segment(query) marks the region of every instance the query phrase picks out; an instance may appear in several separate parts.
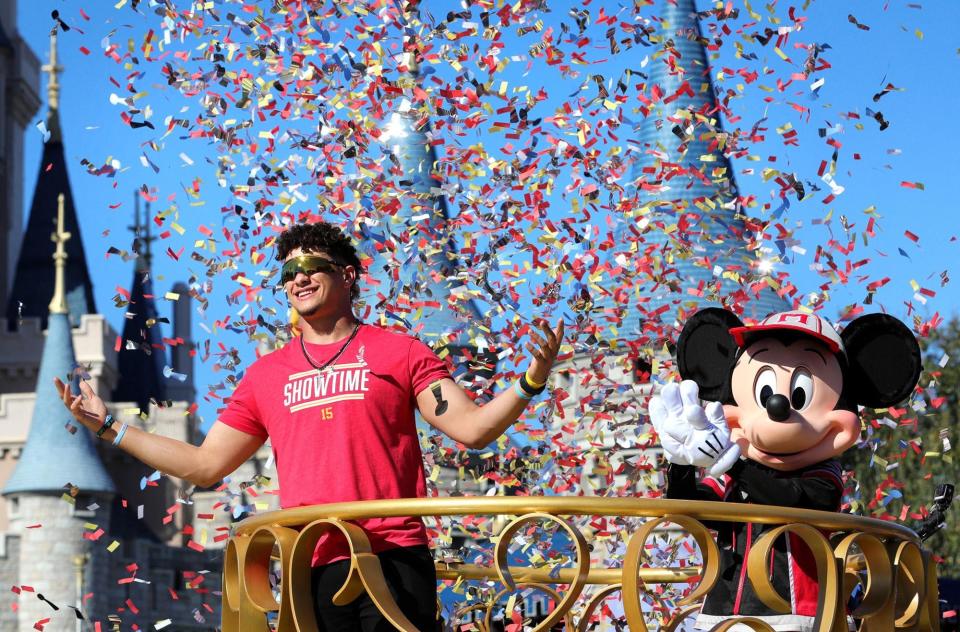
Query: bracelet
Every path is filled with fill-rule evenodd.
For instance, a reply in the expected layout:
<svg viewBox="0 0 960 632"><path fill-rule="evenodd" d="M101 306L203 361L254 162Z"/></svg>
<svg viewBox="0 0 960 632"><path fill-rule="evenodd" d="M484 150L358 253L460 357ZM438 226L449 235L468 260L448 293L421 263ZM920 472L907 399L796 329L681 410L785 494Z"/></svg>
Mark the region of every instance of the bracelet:
<svg viewBox="0 0 960 632"><path fill-rule="evenodd" d="M531 379L528 369L524 375L527 382L533 389L538 389L546 387L546 379L543 383L538 383Z"/></svg>
<svg viewBox="0 0 960 632"><path fill-rule="evenodd" d="M517 395L519 397L524 400L530 401L534 396L526 392L521 386L521 381L519 380L513 383L515 384L513 389Z"/></svg>
<svg viewBox="0 0 960 632"><path fill-rule="evenodd" d="M115 446L119 446L120 442L122 439L128 427L128 423L123 423L117 433L112 443Z"/></svg>
<svg viewBox="0 0 960 632"><path fill-rule="evenodd" d="M542 393L545 389L545 384L536 387L529 383L529 382L524 374L516 383L520 389L521 389L531 398Z"/></svg>
<svg viewBox="0 0 960 632"><path fill-rule="evenodd" d="M110 428L114 424L114 420L113 415L107 414L100 428L96 432L96 436L101 439L106 430Z"/></svg>

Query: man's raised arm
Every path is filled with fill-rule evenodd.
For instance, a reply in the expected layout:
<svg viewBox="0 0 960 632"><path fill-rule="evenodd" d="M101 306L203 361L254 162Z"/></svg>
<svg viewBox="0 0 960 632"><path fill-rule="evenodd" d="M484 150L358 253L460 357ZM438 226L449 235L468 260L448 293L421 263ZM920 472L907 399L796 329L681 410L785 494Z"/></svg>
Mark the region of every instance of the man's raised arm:
<svg viewBox="0 0 960 632"><path fill-rule="evenodd" d="M171 438L153 434L132 426L113 424L106 427L107 409L103 402L86 382L80 381L81 395L73 395L69 385L55 377L55 383L64 403L78 422L104 440L111 440L125 451L152 468L202 487L209 487L228 475L253 455L264 442L263 438L245 433L220 423L214 424L199 447ZM117 436L122 428L123 435L117 443Z"/></svg>
<svg viewBox="0 0 960 632"><path fill-rule="evenodd" d="M532 358L532 363L523 376L510 388L502 392L483 406L477 406L461 387L448 378L437 382L417 395L418 410L427 422L451 438L471 448L481 448L495 440L515 422L534 396L543 391L563 339L564 325L560 320L552 330L547 322L540 320L541 333L530 332L531 341L525 345Z"/></svg>

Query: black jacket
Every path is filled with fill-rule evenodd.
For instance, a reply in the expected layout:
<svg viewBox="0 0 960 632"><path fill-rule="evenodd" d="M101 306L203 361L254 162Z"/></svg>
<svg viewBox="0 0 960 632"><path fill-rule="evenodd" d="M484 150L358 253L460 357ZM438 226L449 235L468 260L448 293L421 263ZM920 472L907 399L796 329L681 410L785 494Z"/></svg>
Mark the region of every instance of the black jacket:
<svg viewBox="0 0 960 632"><path fill-rule="evenodd" d="M781 595L790 595L793 615L777 615L760 601L747 577L745 561L750 548L760 535L777 525L713 522L705 525L717 531L721 566L720 578L706 598L701 612L708 617L751 616L802 625L815 616L817 599L816 570L810 550L796 537L782 537L775 543L771 561L773 584ZM785 506L830 511L839 511L843 488L839 462L833 459L793 472L782 472L742 457L721 479L706 477L698 483L695 467L670 464L667 477L666 498L733 502Z"/></svg>

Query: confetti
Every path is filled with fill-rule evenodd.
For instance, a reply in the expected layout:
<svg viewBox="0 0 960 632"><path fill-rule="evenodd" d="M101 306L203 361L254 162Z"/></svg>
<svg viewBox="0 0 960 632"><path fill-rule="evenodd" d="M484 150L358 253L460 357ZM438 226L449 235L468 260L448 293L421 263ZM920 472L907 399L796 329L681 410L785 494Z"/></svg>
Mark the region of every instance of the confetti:
<svg viewBox="0 0 960 632"><path fill-rule="evenodd" d="M440 436L424 432L425 474L433 494L449 472L479 488L533 494L660 494L656 460L630 452L652 440L634 381L657 384L676 376L669 350L684 319L705 300L742 312L767 295L794 309L837 311L845 317L904 306L919 332L934 332L949 278L945 271L939 288L919 266L936 236L919 221L905 230L893 222L893 193L936 186L926 171L901 172L896 161L917 159L911 144L881 142L914 126L899 110L912 77L873 77L856 99L844 99L836 65L840 42L878 51L882 23L873 15L835 14L838 24L816 25L817 12L777 4L711 8L698 15L708 69L678 50L691 33L659 33L671 4L626 3L618 9L587 3L567 13L536 2L478 3L402 17L398 3L190 3L156 12L123 0L62 17L85 63L100 58L116 70L97 82L93 99L123 131L83 148L80 166L99 183L136 188L159 238L153 265L190 280L185 291L155 291L175 309L188 299L201 316L192 348L211 376L197 399L212 410L230 396L257 348L284 342L290 330L282 294L276 293L275 237L290 223L324 218L356 237L367 272L358 313L365 321L415 333L432 343L470 341L469 359L447 347L442 353L451 364L471 368L497 359L493 378L463 368L456 377L479 398L490 399L523 370L530 357L522 348L535 316L561 316L570 326L562 357L578 365L492 449L469 455ZM893 481L921 456L894 440L905 432L901 423L922 417L920 395L903 412L871 420L865 447L874 470ZM265 480L229 482L215 516L239 517L266 509ZM879 482L859 493L863 511L903 516L903 492L885 487L874 505ZM633 525L614 517L599 526L598 548L613 555ZM104 253L127 274L139 251L115 230ZM860 207L861 172L888 169L889 185ZM179 384L202 377L174 370L170 361L161 372ZM155 494L161 474L140 477L140 491ZM129 290L117 290L118 317L131 311ZM687 554L665 542L655 553L669 559ZM161 340L168 353L185 343L166 332ZM903 26L903 40L924 37L917 25ZM141 500L131 498L137 519L146 519ZM812 283L798 281L797 269L811 270ZM46 143L51 135L42 121L36 127Z"/></svg>

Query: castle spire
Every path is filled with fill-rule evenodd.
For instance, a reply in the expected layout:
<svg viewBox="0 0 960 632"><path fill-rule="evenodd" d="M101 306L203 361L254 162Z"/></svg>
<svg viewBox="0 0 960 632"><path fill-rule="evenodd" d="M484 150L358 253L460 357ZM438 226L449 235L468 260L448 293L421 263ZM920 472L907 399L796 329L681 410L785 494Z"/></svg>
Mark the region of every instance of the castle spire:
<svg viewBox="0 0 960 632"><path fill-rule="evenodd" d="M118 369L119 379L113 394L113 401L136 402L143 413L147 412L152 402L164 402L167 398L167 381L163 371L167 367L166 350L160 330L160 323L169 321L159 316L154 299L149 246L152 240L149 229L150 217L149 204L146 208L145 217L141 220L140 203L140 194L138 190L134 200L134 224L128 228L134 233L134 250L137 255L132 286L130 292L118 356Z"/></svg>
<svg viewBox="0 0 960 632"><path fill-rule="evenodd" d="M58 63L57 46L58 27L56 26L50 31L50 41L49 62L41 67L42 71L48 74L47 96L48 100L47 128L51 135L51 140L62 141L59 116L60 90L59 76L65 69Z"/></svg>
<svg viewBox="0 0 960 632"><path fill-rule="evenodd" d="M72 195L65 157L59 116L61 99L59 77L62 70L57 53L57 29L50 36L51 47L49 61L42 69L49 75L47 96L49 109L47 123L50 136L45 142L32 202L6 307L7 322L10 328L16 328L22 318L39 318L45 327L49 312L49 281L56 276L55 261L52 256L53 245L49 238L51 225L55 225L62 208L62 231L71 238L61 247L71 263L63 271L63 296L71 324L78 327L82 315L96 313L91 278L87 267L83 243ZM58 200L63 197L62 207Z"/></svg>
<svg viewBox="0 0 960 632"><path fill-rule="evenodd" d="M630 338L672 323L683 314L707 306L743 307L745 316L760 319L773 312L789 309L788 303L769 289L756 268L756 253L752 251L731 163L726 155L728 138L721 123L722 110L715 97L706 49L694 0L658 1L659 28L651 40L658 48L647 71L645 93L653 96L647 116L638 124L640 155L633 166L632 177L636 195L627 221L614 238L628 250L638 272L634 279L638 298L625 308L605 302L594 318L618 323L622 337Z"/></svg>
<svg viewBox="0 0 960 632"><path fill-rule="evenodd" d="M98 455L90 433L83 427L78 427L54 386L54 377L71 382L73 393L78 393L78 375L64 281L66 265L69 255L64 246L72 235L64 230L64 195L58 197L58 224L52 240L58 245L52 257L55 261L55 286L53 298L50 302L47 333L40 365L35 404L28 436L14 471L1 492L5 495L28 492L61 494L69 483L86 493L114 493L115 488Z"/></svg>
<svg viewBox="0 0 960 632"><path fill-rule="evenodd" d="M67 256L64 245L71 237L71 233L64 231L64 194L59 194L57 198L57 205L58 211L56 232L51 235L51 240L56 243L56 250L54 254L55 268L55 278L54 295L49 305L50 314L68 314L65 291L65 271Z"/></svg>
<svg viewBox="0 0 960 632"><path fill-rule="evenodd" d="M423 338L439 347L445 346L467 348L471 346L467 329L469 323L481 321L481 313L472 300L458 300L453 295L466 281L460 277L460 263L452 233L442 166L435 151L427 106L414 104L412 98L402 98L396 108L387 115L386 126L381 137L388 160L390 185L384 192L390 212L376 228L363 225L365 246L375 258L368 271L376 281L369 290L368 304L387 304L385 311L400 311L404 322ZM405 35L399 65L398 86L411 96L421 86L416 29L421 25L416 1L404 2ZM429 307L415 307L412 312L403 313L404 307L418 303L431 303ZM380 253L372 250L375 244L387 245ZM385 259L383 252L392 253L390 259Z"/></svg>
<svg viewBox="0 0 960 632"><path fill-rule="evenodd" d="M134 238L134 244L133 249L137 256L136 262L137 270L149 271L152 263L152 257L150 249L151 243L157 239L151 235L150 228L150 204L148 201L145 206L145 211L142 221L140 211L140 200L141 196L139 191L135 191L134 196L134 224L127 228L133 232Z"/></svg>

